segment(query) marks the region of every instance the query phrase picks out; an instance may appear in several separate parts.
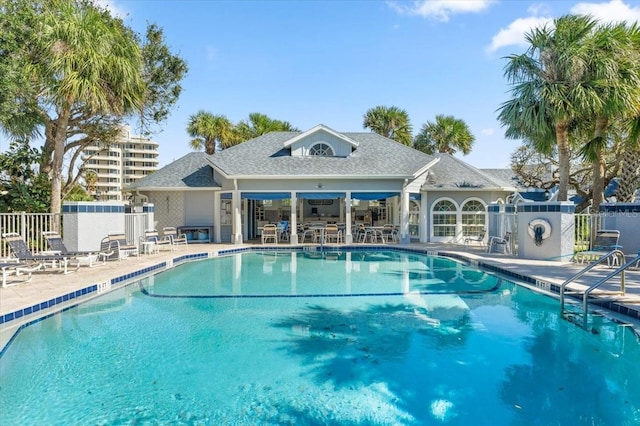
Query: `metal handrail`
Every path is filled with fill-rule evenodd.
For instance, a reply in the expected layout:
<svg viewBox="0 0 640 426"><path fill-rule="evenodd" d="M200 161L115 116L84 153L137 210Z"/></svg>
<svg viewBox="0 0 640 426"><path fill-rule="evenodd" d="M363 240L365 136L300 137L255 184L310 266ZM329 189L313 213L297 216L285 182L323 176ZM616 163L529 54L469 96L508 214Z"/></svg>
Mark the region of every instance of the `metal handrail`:
<svg viewBox="0 0 640 426"><path fill-rule="evenodd" d="M565 291L567 286L573 281L581 277L592 269L604 262L614 257L614 256L618 256L622 259L624 259L624 253L618 249L614 249L597 260L597 261L590 264L585 268L563 282L560 287L560 297L561 305L560 303L561 312L564 312L565 298Z"/></svg>
<svg viewBox="0 0 640 426"><path fill-rule="evenodd" d="M598 281L591 286L584 292L583 299L583 307L585 318L588 311L588 299L591 292L614 276L621 274L621 292L620 290L621 295L625 295L625 270L629 268L640 261L640 251L637 257L628 262L609 274Z"/></svg>

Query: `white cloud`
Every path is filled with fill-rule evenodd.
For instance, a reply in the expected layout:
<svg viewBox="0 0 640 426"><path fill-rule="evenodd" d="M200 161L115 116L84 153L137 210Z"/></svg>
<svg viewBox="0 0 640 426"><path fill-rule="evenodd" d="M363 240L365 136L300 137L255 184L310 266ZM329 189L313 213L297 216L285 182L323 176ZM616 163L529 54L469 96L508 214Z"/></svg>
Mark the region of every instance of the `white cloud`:
<svg viewBox="0 0 640 426"><path fill-rule="evenodd" d="M503 28L494 36L488 49L489 52L493 52L503 47L515 45L518 46L526 46L525 34L534 28L553 24L553 18L547 17L530 17L526 18L520 18L511 23L507 28Z"/></svg>
<svg viewBox="0 0 640 426"><path fill-rule="evenodd" d="M463 1L459 0L415 0L409 4L391 1L387 4L399 13L404 14L421 16L427 18L432 18L446 23L452 15L463 13L477 13L489 7L489 6L497 0L467 0Z"/></svg>
<svg viewBox="0 0 640 426"><path fill-rule="evenodd" d="M481 129L480 133L484 135L489 136L493 135L495 132L496 131L492 128Z"/></svg>
<svg viewBox="0 0 640 426"><path fill-rule="evenodd" d="M629 23L635 22L640 22L640 6L632 7L626 4L621 0L612 0L607 3L579 3L571 8L571 13L576 14L591 15L592 17L604 22L618 22L625 21Z"/></svg>
<svg viewBox="0 0 640 426"><path fill-rule="evenodd" d="M491 43L486 50L493 52L501 48L509 46L528 46L525 41L524 34L530 32L533 28L540 27L546 24L552 27L553 23L553 19L548 6L543 3L532 4L528 9L528 13L534 16L517 19L506 27L501 29L492 39ZM626 21L630 23L635 21L640 22L640 6L634 7L629 6L622 0L610 0L609 2L595 3L579 3L572 7L569 13L576 14L590 15L602 22L615 22Z"/></svg>
<svg viewBox="0 0 640 426"><path fill-rule="evenodd" d="M95 5L109 11L113 16L123 19L127 17L129 13L124 9L120 6L116 4L114 0L92 0Z"/></svg>

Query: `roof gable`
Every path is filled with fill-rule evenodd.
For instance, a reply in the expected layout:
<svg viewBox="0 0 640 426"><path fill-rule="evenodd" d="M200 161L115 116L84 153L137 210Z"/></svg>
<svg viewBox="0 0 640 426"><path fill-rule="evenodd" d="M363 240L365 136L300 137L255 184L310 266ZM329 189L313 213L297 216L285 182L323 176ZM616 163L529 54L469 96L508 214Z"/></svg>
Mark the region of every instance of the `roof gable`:
<svg viewBox="0 0 640 426"><path fill-rule="evenodd" d="M326 134L331 136L336 139L341 141L345 144L347 144L354 148L358 146L358 142L326 126L320 124L306 131L299 134L284 142L283 146L286 148L292 148L299 143L313 135L322 134Z"/></svg>
<svg viewBox="0 0 640 426"><path fill-rule="evenodd" d="M502 190L515 191L516 187L512 182L508 182L492 174L476 168L467 163L448 154L435 154L441 160L429 169L427 180L423 186L425 190L443 189L450 190Z"/></svg>

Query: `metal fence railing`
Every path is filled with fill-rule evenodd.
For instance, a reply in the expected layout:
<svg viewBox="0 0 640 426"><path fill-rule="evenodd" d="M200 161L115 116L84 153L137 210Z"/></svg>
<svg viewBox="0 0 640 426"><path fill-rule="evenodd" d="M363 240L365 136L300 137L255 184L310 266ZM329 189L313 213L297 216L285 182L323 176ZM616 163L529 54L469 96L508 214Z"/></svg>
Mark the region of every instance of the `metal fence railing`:
<svg viewBox="0 0 640 426"><path fill-rule="evenodd" d="M31 213L21 212L19 213L0 213L0 234L11 233L18 233L24 238L30 250L35 253L46 250L46 245L42 232L51 231L61 232L61 215L50 213ZM0 244L0 259L8 258L11 254L7 245L2 241Z"/></svg>
<svg viewBox="0 0 640 426"><path fill-rule="evenodd" d="M590 249L593 242L592 238L595 236L597 231L601 229L603 220L603 214L595 213L591 214L575 214L574 217L575 223L574 252L586 250Z"/></svg>

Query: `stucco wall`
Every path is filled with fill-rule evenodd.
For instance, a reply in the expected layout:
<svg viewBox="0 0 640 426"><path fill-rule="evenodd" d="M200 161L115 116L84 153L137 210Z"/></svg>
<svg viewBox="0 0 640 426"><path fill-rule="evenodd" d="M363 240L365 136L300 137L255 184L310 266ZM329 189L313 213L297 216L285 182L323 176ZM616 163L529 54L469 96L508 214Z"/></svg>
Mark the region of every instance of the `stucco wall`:
<svg viewBox="0 0 640 426"><path fill-rule="evenodd" d="M148 202L153 203L155 207L155 228L160 230L164 227L171 226L177 227L185 224L185 210L184 195L182 192L162 191L157 192L151 192L144 195L148 195Z"/></svg>

